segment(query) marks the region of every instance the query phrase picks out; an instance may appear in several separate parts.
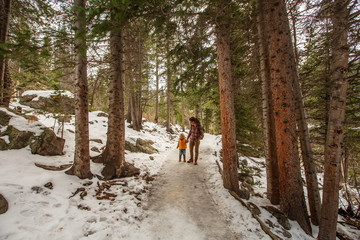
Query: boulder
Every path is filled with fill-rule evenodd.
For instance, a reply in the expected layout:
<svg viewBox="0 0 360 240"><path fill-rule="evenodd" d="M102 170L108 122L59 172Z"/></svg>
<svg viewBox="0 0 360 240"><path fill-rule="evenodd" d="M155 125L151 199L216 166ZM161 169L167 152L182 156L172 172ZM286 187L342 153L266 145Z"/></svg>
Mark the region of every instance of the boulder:
<svg viewBox="0 0 360 240"><path fill-rule="evenodd" d="M140 152L150 154L156 153L159 151L153 147L152 148L152 144L154 144L154 142L150 140L143 140L139 138L136 141L136 145L131 143L127 141L125 141L125 150L127 150L133 152Z"/></svg>
<svg viewBox="0 0 360 240"><path fill-rule="evenodd" d="M6 213L8 209L8 203L6 199L4 198L2 194L0 194L0 214Z"/></svg>
<svg viewBox="0 0 360 240"><path fill-rule="evenodd" d="M136 142L136 146L139 150L141 152L149 154L153 154L158 152L158 150L153 147L152 148L152 144L154 144L154 142L150 140L143 140L139 138L138 138Z"/></svg>
<svg viewBox="0 0 360 240"><path fill-rule="evenodd" d="M53 131L47 128L46 128L43 133L39 136L34 138L34 140L30 145L31 151L33 154L37 154L45 156L63 155L63 150L65 142L65 139L63 139L59 137L57 137Z"/></svg>
<svg viewBox="0 0 360 240"><path fill-rule="evenodd" d="M0 150L7 150L8 149L8 145L4 139L0 138Z"/></svg>
<svg viewBox="0 0 360 240"><path fill-rule="evenodd" d="M5 113L6 112L0 110L0 125L4 126L8 125L10 118L10 116Z"/></svg>
<svg viewBox="0 0 360 240"><path fill-rule="evenodd" d="M40 96L38 101L33 101L33 99L38 96L36 95L28 95L21 97L20 102L22 104L28 106L32 108L38 109L49 112L53 113L74 114L75 110L74 99L63 95L57 94L58 95L53 95L49 98L41 97Z"/></svg>
<svg viewBox="0 0 360 240"><path fill-rule="evenodd" d="M9 142L10 142L4 150L9 149L20 149L25 147L30 144L32 138L34 137L35 133L32 132L22 131L17 130L16 128L10 125L11 126L8 126L6 131L1 134L1 136L6 136L7 134L9 138Z"/></svg>
<svg viewBox="0 0 360 240"><path fill-rule="evenodd" d="M273 206L261 206L269 212L277 219L279 224L285 228L286 230L290 230L291 228L291 227L290 223L288 219L285 215L285 214L280 211L280 210Z"/></svg>

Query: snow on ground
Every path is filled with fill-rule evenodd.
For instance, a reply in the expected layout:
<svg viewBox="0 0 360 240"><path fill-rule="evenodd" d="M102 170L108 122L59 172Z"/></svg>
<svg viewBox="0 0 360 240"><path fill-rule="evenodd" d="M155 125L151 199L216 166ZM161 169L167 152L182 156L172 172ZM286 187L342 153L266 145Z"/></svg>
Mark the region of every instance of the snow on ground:
<svg viewBox="0 0 360 240"><path fill-rule="evenodd" d="M74 116L69 122L65 123L63 136L66 140L63 156L48 157L31 154L29 147L17 150L0 151L0 192L9 201L9 209L7 213L0 215L0 239L18 240L25 239L129 239L141 230L141 236L152 236L149 231L163 231L163 229L153 229L150 221L146 220L148 215L146 207L153 181L146 178L150 175L155 177L166 162L174 160L174 150L177 144L177 136L168 134L162 126L148 122L144 122L144 129L138 132L126 127L126 139L134 144L137 138L154 141L154 146L160 153L150 155L142 153L136 153L126 152L126 161L131 162L141 169L141 173L139 177L119 179L106 191L117 195L109 199L98 200L95 195L99 185L105 182L95 178L88 180L81 180L74 176L67 175L62 171L51 171L36 167L33 163L38 163L55 166L72 163L74 154ZM257 222L246 209L223 188L222 181L216 162L219 158L219 152L221 148L220 136L206 134L200 146L200 154L199 165L204 166L206 174L205 181L208 190L221 213L225 217L231 231L242 237L238 239L270 239L261 229ZM90 138L90 148L95 147L99 149L106 145L107 118L98 116L99 112L91 112L89 116ZM191 231L193 223L188 221L186 215L174 210L169 209L167 217L168 221L189 226L183 231ZM260 218L264 221L269 218L276 226L278 221L261 207L271 203L265 198L252 196L249 201L254 203L261 208ZM39 122L48 127L55 127L55 132L60 136L59 125L51 114L42 115L38 114ZM293 235L291 239L314 239L304 233L296 222L291 221L292 228L289 232ZM262 167L262 176L254 179L260 183L254 190L264 196L266 189L265 169ZM102 169L102 164L91 163L91 172L99 175ZM85 188L87 194L82 200L78 193L72 197L76 190L81 187ZM205 239L206 233L197 232L190 235L194 239ZM171 232L172 239L183 239L184 233ZM164 221L160 211L155 222ZM52 183L53 190L44 186L48 181ZM260 166L254 163L253 159L247 159L249 165ZM19 103L12 103L12 107L17 107ZM91 151L91 157L99 154ZM259 163L265 159L254 159ZM275 232L279 236L284 238L281 233ZM318 229L313 226L314 234ZM27 111L33 110L22 106ZM158 236L166 236L159 233ZM173 218L168 215L174 214ZM32 128L31 124L27 128Z"/></svg>

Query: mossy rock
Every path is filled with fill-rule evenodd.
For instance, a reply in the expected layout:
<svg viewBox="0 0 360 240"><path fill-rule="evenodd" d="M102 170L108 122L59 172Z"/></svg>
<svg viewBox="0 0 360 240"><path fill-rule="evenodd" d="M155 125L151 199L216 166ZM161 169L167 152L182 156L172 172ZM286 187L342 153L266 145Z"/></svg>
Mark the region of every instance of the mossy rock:
<svg viewBox="0 0 360 240"><path fill-rule="evenodd" d="M10 120L10 116L5 112L0 110L0 125L4 126L8 125Z"/></svg>
<svg viewBox="0 0 360 240"><path fill-rule="evenodd" d="M48 112L55 113L70 114L74 114L75 112L75 108L74 99L66 96L60 95L53 95L49 98L41 97L40 96L38 101L31 101L37 96L35 95L26 95L20 99L20 103L24 105L30 106L30 107Z"/></svg>
<svg viewBox="0 0 360 240"><path fill-rule="evenodd" d="M45 156L63 155L63 150L65 142L65 141L66 140L56 136L54 132L50 129L46 128L40 136L34 138L34 140L30 145L31 151L33 154L37 154Z"/></svg>
<svg viewBox="0 0 360 240"><path fill-rule="evenodd" d="M1 134L3 136L8 135L10 143L8 145L7 149L19 149L23 148L27 146L31 143L32 138L34 137L35 133L31 132L24 131L20 131L14 127L10 125L11 126L8 126L6 131Z"/></svg>
<svg viewBox="0 0 360 240"><path fill-rule="evenodd" d="M0 138L0 150L7 150L8 149L8 145L4 139Z"/></svg>

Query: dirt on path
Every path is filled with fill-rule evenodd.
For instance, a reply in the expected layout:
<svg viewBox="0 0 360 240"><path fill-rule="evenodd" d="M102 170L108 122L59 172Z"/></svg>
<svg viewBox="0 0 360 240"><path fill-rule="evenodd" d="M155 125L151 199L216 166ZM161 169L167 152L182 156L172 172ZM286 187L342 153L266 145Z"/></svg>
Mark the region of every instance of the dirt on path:
<svg viewBox="0 0 360 240"><path fill-rule="evenodd" d="M209 193L206 183L206 176L205 167L202 163L200 158L198 166L191 163L178 162L178 151L172 150L169 154L168 158L155 181L151 191L147 209L149 215L145 221L140 226L140 232L147 233L147 236L137 236L143 239L189 239L193 240L202 239L222 240L233 239L237 239L227 227L227 222L222 214L217 210L217 206Z"/></svg>

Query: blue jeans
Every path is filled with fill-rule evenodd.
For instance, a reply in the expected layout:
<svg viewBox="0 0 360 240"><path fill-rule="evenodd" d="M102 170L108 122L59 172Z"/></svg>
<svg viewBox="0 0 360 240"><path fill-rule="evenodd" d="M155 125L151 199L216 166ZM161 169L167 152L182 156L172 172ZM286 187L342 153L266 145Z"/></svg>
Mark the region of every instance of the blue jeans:
<svg viewBox="0 0 360 240"><path fill-rule="evenodd" d="M186 149L179 149L179 159L181 159L182 154L184 157L184 161L186 158Z"/></svg>

